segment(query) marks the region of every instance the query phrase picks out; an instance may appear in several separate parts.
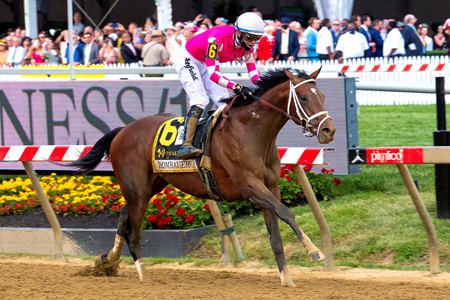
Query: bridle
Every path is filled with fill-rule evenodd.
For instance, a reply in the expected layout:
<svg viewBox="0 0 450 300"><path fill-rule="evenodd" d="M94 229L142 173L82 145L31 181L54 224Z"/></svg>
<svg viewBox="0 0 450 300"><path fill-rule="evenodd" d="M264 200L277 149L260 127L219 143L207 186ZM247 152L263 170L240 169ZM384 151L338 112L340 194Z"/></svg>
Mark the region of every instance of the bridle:
<svg viewBox="0 0 450 300"><path fill-rule="evenodd" d="M320 129L324 122L329 119L332 119L327 111L322 111L310 116L307 114L298 98L296 91L297 87L310 82L315 82L315 79L308 79L294 85L290 80L290 87L289 98L286 112L277 107L265 100L257 96L252 95L257 101L273 110L278 112L284 115L298 124L302 124L303 128L303 132L304 136L308 137L312 137L314 135L310 130L316 126L311 125L310 122L315 119L321 116L325 116L324 117L317 126L317 132L320 132ZM292 116L290 113L290 107L293 100L296 111L296 116Z"/></svg>

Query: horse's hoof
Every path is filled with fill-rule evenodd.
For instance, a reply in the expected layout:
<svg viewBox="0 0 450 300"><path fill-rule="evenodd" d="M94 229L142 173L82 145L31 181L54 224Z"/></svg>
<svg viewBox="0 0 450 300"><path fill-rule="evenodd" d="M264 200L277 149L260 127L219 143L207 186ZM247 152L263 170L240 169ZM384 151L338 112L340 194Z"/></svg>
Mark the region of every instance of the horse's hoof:
<svg viewBox="0 0 450 300"><path fill-rule="evenodd" d="M120 264L121 260L118 260L114 262L109 262L108 258L108 254L100 254L95 261L94 274L94 275L99 276L116 276L118 272L119 262Z"/></svg>
<svg viewBox="0 0 450 300"><path fill-rule="evenodd" d="M324 260L325 259L325 255L319 250L317 251L316 251L309 253L309 258L310 262L319 262Z"/></svg>
<svg viewBox="0 0 450 300"><path fill-rule="evenodd" d="M281 285L287 287L293 287L297 286L295 284L290 277L291 276L288 276L287 270L280 272Z"/></svg>

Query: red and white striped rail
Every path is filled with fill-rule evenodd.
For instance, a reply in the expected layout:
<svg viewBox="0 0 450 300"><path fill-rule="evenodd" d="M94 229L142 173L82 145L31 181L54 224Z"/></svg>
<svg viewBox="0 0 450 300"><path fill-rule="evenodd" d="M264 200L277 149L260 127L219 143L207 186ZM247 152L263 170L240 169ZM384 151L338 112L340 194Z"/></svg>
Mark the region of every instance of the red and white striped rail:
<svg viewBox="0 0 450 300"><path fill-rule="evenodd" d="M361 64L343 65L340 72L344 73L349 72L422 72L429 71L446 71L450 69L449 66L450 64L444 63L415 63L413 64Z"/></svg>
<svg viewBox="0 0 450 300"><path fill-rule="evenodd" d="M88 153L92 148L92 146L80 145L44 145L38 146L32 145L34 146L0 146L0 161L10 162L23 161L74 161Z"/></svg>
<svg viewBox="0 0 450 300"><path fill-rule="evenodd" d="M8 162L27 161L74 161L83 156L92 149L92 145L43 145L41 146L0 146L0 161ZM316 148L290 147L279 147L278 151L282 164L300 164L305 165L309 164L314 165L319 165L324 164L323 153L324 149Z"/></svg>
<svg viewBox="0 0 450 300"><path fill-rule="evenodd" d="M281 164L289 164L312 165L319 165L324 164L323 153L325 149L317 148L291 147L279 147L278 152L281 160Z"/></svg>

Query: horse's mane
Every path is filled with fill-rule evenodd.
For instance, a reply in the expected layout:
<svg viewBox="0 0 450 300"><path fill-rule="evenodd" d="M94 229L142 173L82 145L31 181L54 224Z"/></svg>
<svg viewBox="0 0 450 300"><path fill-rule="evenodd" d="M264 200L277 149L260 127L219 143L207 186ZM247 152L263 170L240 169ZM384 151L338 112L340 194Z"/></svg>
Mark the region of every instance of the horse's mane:
<svg viewBox="0 0 450 300"><path fill-rule="evenodd" d="M296 69L292 68L277 68L273 69L270 69L260 74L260 79L255 83L257 87L253 93L253 95L260 97L268 90L279 84L285 82L288 78L285 71L289 71L297 77L303 79L310 79L311 77L303 70ZM247 100L242 97L238 97L233 105L234 107L239 106L244 106L249 104L255 101L255 98L251 97L247 97ZM233 97L221 99L221 102L226 103L230 103Z"/></svg>

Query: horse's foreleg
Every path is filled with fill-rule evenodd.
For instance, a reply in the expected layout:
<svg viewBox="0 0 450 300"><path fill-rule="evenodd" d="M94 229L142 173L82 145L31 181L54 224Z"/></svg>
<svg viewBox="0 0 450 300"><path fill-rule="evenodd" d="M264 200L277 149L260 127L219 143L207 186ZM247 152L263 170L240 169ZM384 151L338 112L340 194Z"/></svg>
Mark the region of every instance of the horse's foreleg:
<svg viewBox="0 0 450 300"><path fill-rule="evenodd" d="M281 283L284 286L295 286L295 285L291 278L290 278L286 264L282 241L279 229L278 220L277 216L268 210L263 208L263 213L266 225L269 235L271 245L278 267L280 275Z"/></svg>
<svg viewBox="0 0 450 300"><path fill-rule="evenodd" d="M311 262L318 262L324 260L325 256L318 247L314 245L310 238L304 233L295 221L295 217L291 210L286 206L280 203L278 207L276 207L275 212L278 216L292 228L302 244L306 249L308 253L309 258Z"/></svg>
<svg viewBox="0 0 450 300"><path fill-rule="evenodd" d="M314 262L318 262L324 260L325 258L324 254L320 250L319 248L315 246L307 235L303 232L295 221L295 217L291 210L280 202L265 186L260 186L252 188L254 196L249 198L254 202L264 208L277 215L277 216L291 227L303 245L307 250L310 261Z"/></svg>

